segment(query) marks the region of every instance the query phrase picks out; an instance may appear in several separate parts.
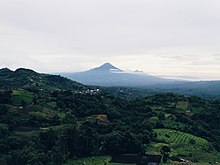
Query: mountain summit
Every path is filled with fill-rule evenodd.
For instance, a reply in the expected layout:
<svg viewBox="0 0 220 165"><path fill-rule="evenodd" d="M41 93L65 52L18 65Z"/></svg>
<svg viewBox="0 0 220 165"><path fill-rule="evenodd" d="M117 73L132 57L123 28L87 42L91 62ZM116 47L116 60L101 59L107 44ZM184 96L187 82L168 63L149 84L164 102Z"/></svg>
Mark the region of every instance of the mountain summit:
<svg viewBox="0 0 220 165"><path fill-rule="evenodd" d="M100 66L90 70L88 71L123 71L118 68L109 63L104 63L104 64Z"/></svg>
<svg viewBox="0 0 220 165"><path fill-rule="evenodd" d="M149 75L142 72L140 73L142 74L135 72L129 72L129 73L122 70L109 63L104 63L104 64L100 66L90 70L84 72L72 73L62 73L60 74L66 77L79 82L86 85L105 86L111 86L132 87L143 87L149 85L161 84L168 83L175 81L176 80L171 80L165 79L158 77Z"/></svg>

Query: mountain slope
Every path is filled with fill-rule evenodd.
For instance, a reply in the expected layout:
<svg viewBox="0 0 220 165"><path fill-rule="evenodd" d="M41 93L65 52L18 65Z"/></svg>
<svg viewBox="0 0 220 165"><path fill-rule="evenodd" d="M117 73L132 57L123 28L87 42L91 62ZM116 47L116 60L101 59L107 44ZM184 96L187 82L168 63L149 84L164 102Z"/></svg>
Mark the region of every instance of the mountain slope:
<svg viewBox="0 0 220 165"><path fill-rule="evenodd" d="M20 68L14 71L12 71L6 68L2 68L4 69L0 69L0 88L23 88L42 89L50 90L55 89L69 89L69 90L82 88L85 87L81 84L73 81L61 76L57 75L41 74L29 69Z"/></svg>
<svg viewBox="0 0 220 165"><path fill-rule="evenodd" d="M116 67L109 63L105 63L99 67L83 72L73 73L62 73L60 74L66 77L79 82L86 85L110 86L115 86L136 87L142 87L148 85L158 84L165 83L172 83L176 81L174 80L170 80L157 77L145 74L138 72L133 72L129 73L122 70Z"/></svg>
<svg viewBox="0 0 220 165"><path fill-rule="evenodd" d="M84 72L72 73L62 73L60 74L71 79L79 82L86 85L92 85L108 87L130 87L134 88L134 87L138 90L137 88L141 88L139 93L147 93L168 92L172 92L187 95L196 95L201 97L210 98L220 98L220 81L193 81L195 82L166 79L158 77L149 75L139 71L131 72L126 72L114 66L109 63L106 63L101 66ZM131 90L127 90L131 93ZM121 93L121 90L118 91Z"/></svg>

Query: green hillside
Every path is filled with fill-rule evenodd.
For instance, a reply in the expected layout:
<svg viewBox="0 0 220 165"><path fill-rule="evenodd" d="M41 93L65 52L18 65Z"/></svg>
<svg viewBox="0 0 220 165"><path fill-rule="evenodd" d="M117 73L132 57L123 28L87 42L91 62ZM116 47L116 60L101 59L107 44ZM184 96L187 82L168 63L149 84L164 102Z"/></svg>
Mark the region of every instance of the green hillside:
<svg viewBox="0 0 220 165"><path fill-rule="evenodd" d="M84 87L82 84L72 81L66 78L62 77L58 75L41 74L29 69L20 68L14 71L12 71L6 68L2 69L0 69L0 80L1 78L0 84L0 88L19 88L35 90L40 90L38 91L47 90L56 90L60 89L64 90L79 89Z"/></svg>
<svg viewBox="0 0 220 165"><path fill-rule="evenodd" d="M178 95L171 93L160 93L143 98L131 99L127 99L120 97L121 95L110 93L102 88L84 86L80 84L59 76L40 74L30 70L22 69L15 71L3 69L0 74L0 162L9 165L28 165L41 164L45 165L58 164L73 164L86 162L89 165L103 163L104 158L110 160L111 156L104 156L107 155L122 154L126 153L133 154L142 154L146 153L157 154L164 154L160 151L166 146L171 150L167 162L171 164L178 161L183 158L195 163L199 164L219 162L220 140L220 100L207 100L194 96L188 96ZM116 165L111 162L110 165Z"/></svg>

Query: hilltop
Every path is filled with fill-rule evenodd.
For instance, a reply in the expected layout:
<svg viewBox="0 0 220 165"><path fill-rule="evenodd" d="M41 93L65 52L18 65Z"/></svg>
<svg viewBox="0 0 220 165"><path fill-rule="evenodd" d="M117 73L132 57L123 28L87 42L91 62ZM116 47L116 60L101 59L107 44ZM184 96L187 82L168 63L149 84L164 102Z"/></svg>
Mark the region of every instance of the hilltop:
<svg viewBox="0 0 220 165"><path fill-rule="evenodd" d="M0 88L22 88L26 89L29 88L37 90L42 89L47 90L70 89L77 89L85 87L81 84L77 82L68 79L64 77L58 75L42 74L36 72L32 70L23 68L15 69L17 70L13 71L7 68L2 68L4 69L0 69L0 80L1 78L0 84Z"/></svg>

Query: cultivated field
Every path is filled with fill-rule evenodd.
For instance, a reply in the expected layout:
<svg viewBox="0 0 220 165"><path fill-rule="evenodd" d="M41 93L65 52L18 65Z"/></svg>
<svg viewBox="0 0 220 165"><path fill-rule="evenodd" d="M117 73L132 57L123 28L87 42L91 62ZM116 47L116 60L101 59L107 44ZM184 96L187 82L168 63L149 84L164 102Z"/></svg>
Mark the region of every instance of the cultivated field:
<svg viewBox="0 0 220 165"><path fill-rule="evenodd" d="M208 145L208 141L206 139L199 137L195 136L191 134L178 131L169 129L154 129L157 135L157 139L163 142L170 144L184 144L200 146L204 146Z"/></svg>

